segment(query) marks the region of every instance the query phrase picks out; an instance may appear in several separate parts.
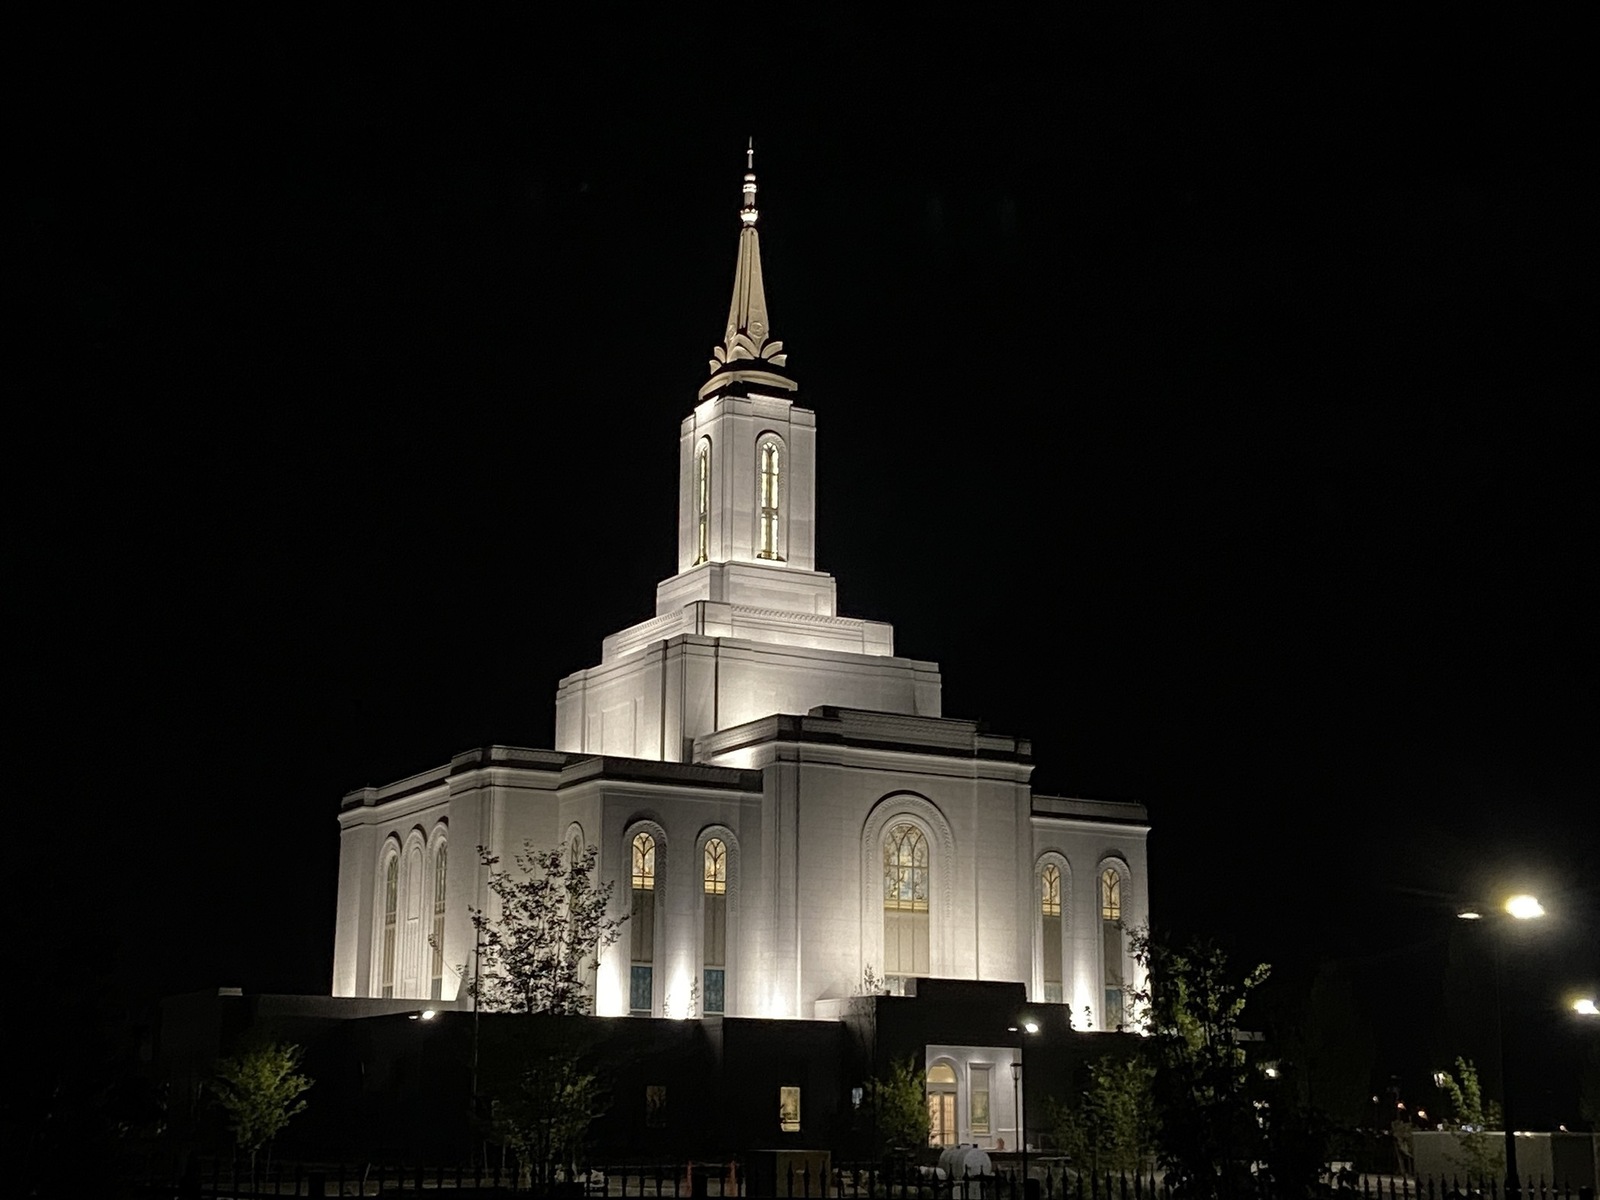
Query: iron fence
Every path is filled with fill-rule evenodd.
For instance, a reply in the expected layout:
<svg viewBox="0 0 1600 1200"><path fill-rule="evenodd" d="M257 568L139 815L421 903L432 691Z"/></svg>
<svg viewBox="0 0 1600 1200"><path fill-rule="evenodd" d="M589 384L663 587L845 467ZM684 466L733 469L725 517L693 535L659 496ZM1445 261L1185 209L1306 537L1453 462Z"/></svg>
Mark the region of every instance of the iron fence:
<svg viewBox="0 0 1600 1200"><path fill-rule="evenodd" d="M570 1198L630 1197L679 1200L739 1197L748 1200L787 1200L804 1197L819 1200L1185 1200L1185 1192L1154 1172L1094 1173L1051 1167L1030 1171L1026 1186L1013 1164L987 1174L949 1178L933 1167L907 1163L890 1164L842 1163L823 1171L803 1161L752 1187L744 1160L598 1166L569 1175L545 1193ZM446 1193L464 1200L531 1194L513 1164L480 1163L412 1168L391 1164L269 1164L256 1171L220 1160L192 1168L176 1181L146 1181L137 1191L154 1200L266 1200L270 1197L378 1197ZM1594 1187L1529 1177L1520 1193L1503 1196L1503 1181L1491 1178L1343 1174L1331 1175L1312 1195L1323 1200L1595 1200ZM1263 1178L1254 1178L1234 1192L1235 1200L1303 1200L1304 1191L1290 1192Z"/></svg>

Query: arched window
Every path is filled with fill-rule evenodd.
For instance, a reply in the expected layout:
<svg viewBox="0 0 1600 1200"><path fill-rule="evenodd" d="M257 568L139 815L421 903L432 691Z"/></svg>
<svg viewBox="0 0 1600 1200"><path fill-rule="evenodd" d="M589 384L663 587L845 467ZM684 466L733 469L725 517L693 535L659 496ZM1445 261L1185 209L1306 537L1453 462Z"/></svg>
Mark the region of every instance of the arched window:
<svg viewBox="0 0 1600 1200"><path fill-rule="evenodd" d="M771 438L762 440L759 449L759 536L757 556L762 559L780 559L781 449L779 441Z"/></svg>
<svg viewBox="0 0 1600 1200"><path fill-rule="evenodd" d="M707 562L709 558L709 525L711 494L711 458L709 441L702 440L697 451L695 465L695 502L697 538L695 565Z"/></svg>
<svg viewBox="0 0 1600 1200"><path fill-rule="evenodd" d="M390 854L385 867L384 901L381 952L380 996L391 999L395 993L395 979L397 935L399 863L398 854Z"/></svg>
<svg viewBox="0 0 1600 1200"><path fill-rule="evenodd" d="M655 914L656 848L655 840L649 833L639 833L633 838L631 848L631 917L629 922L631 949L630 995L630 1015L650 1016L653 1010L653 971Z"/></svg>
<svg viewBox="0 0 1600 1200"><path fill-rule="evenodd" d="M956 1144L958 1139L956 1095L957 1091L957 1079L954 1069L949 1063L940 1062L928 1067L926 1074L926 1087L929 1118L929 1146L947 1146Z"/></svg>
<svg viewBox="0 0 1600 1200"><path fill-rule="evenodd" d="M419 836L407 849L402 884L402 904L404 917L401 933L401 994L407 997L419 997L423 995L421 988L422 950L423 851Z"/></svg>
<svg viewBox="0 0 1600 1200"><path fill-rule="evenodd" d="M440 841L435 851L434 865L432 929L430 934L431 962L431 982L429 994L433 999L442 999L444 959L444 939L447 873L447 843Z"/></svg>
<svg viewBox="0 0 1600 1200"><path fill-rule="evenodd" d="M707 1015L722 1015L726 1010L726 958L728 869L726 845L719 838L711 838L705 844L703 858L703 900L704 906L702 1012Z"/></svg>
<svg viewBox="0 0 1600 1200"><path fill-rule="evenodd" d="M921 829L909 822L891 827L884 844L884 940L885 974L893 991L903 992L905 978L930 974L929 885L929 857L927 840Z"/></svg>
<svg viewBox="0 0 1600 1200"><path fill-rule="evenodd" d="M1040 890L1042 977L1045 1001L1049 1003L1062 1003L1064 996L1063 947L1062 875L1059 867L1053 863L1047 863L1040 874Z"/></svg>
<svg viewBox="0 0 1600 1200"><path fill-rule="evenodd" d="M1103 1012L1102 1027L1108 1031L1120 1028L1125 1022L1124 967L1124 953L1122 920L1121 875L1114 867L1108 866L1102 869L1099 882L1102 943Z"/></svg>

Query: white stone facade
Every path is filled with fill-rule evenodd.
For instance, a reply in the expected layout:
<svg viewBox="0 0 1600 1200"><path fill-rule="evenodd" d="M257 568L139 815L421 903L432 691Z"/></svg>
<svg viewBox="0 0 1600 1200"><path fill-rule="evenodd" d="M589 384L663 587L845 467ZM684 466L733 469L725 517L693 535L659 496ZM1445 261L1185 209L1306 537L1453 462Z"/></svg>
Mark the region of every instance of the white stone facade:
<svg viewBox="0 0 1600 1200"><path fill-rule="evenodd" d="M699 402L680 429L679 572L658 586L655 615L604 640L600 663L559 682L554 751L489 746L417 776L344 798L333 994L455 999L474 947L468 909L489 901L474 847L487 845L508 865L522 847L593 843L619 917L635 903L635 838L649 837L649 938L630 930L600 961L594 984L597 1014L687 1016L716 1010L732 1016L813 1017L858 989L870 973L911 989L917 976L1023 983L1031 1000L1070 1005L1078 1027L1114 1028L1123 1022L1118 997L1136 984L1125 931L1148 922L1147 823L1143 806L1034 796L1030 743L941 715L938 665L894 656L892 627L837 614L833 577L815 570L815 414L794 404L780 343L769 339L751 173L747 175L733 307ZM722 865L712 887L708 846Z"/></svg>

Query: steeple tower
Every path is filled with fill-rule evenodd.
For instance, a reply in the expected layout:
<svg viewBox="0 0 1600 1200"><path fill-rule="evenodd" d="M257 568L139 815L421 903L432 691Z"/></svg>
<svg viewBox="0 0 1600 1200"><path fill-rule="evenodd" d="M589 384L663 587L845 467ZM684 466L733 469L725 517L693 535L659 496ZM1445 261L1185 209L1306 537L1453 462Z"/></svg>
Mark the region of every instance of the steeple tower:
<svg viewBox="0 0 1600 1200"><path fill-rule="evenodd" d="M816 567L816 414L795 402L796 383L786 376L782 342L772 339L762 275L752 148L748 148L734 289L724 336L693 409L680 423L677 571L657 584L654 616L606 637L599 665L563 678L557 693L556 748L561 751L693 762L697 738L778 713L804 713L821 704L935 718L941 712L938 664L896 657L890 624L838 614L834 578Z"/></svg>
<svg viewBox="0 0 1600 1200"><path fill-rule="evenodd" d="M722 343L714 347L710 365L711 378L698 390L700 399L742 383L739 394L748 394L752 384L759 390L795 391L798 385L780 372L787 364L782 341L772 339L763 282L758 229L757 178L753 168L753 137L747 147L747 165L743 180L743 206L740 212L741 227L733 293Z"/></svg>

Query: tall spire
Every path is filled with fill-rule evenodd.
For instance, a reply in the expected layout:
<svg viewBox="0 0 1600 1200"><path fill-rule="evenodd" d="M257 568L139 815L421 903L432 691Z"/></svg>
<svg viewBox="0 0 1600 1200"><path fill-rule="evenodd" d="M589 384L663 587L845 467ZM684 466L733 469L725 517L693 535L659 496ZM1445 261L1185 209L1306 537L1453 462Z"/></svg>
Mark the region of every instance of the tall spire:
<svg viewBox="0 0 1600 1200"><path fill-rule="evenodd" d="M747 146L747 163L742 185L743 205L740 214L741 225L733 293L722 343L714 347L710 366L711 378L698 390L701 398L738 383L792 392L798 386L779 371L787 364L782 341L771 339L762 275L756 201L757 183L753 165L753 137Z"/></svg>

